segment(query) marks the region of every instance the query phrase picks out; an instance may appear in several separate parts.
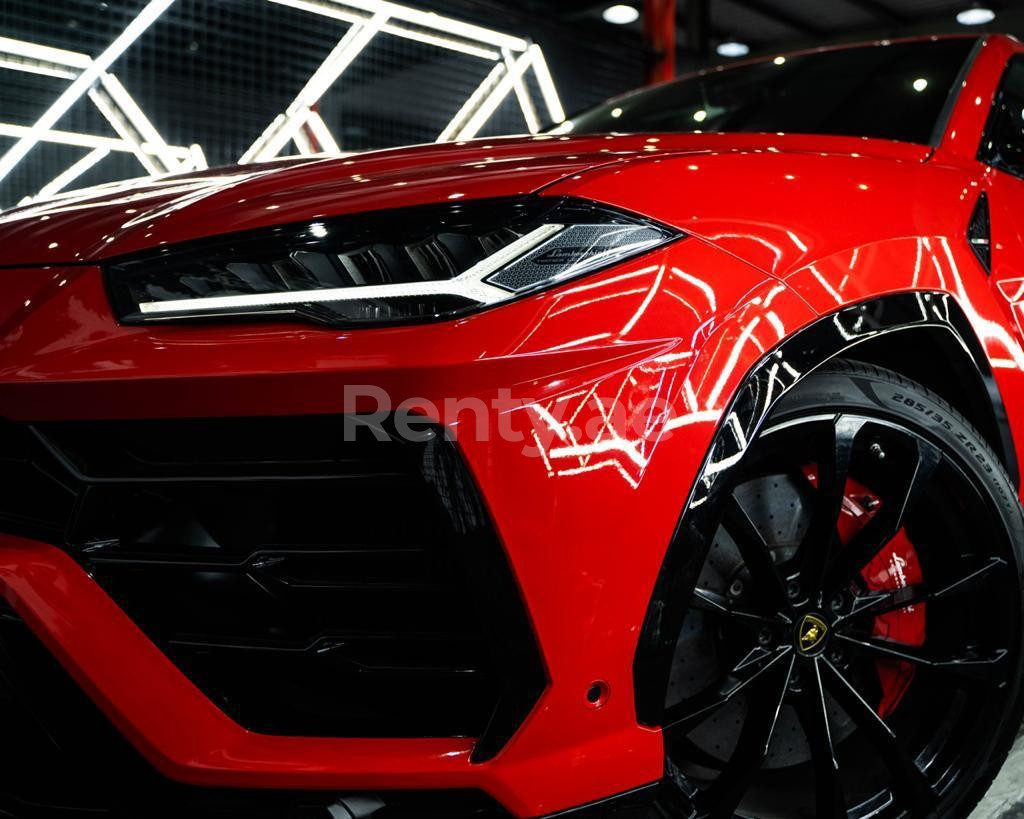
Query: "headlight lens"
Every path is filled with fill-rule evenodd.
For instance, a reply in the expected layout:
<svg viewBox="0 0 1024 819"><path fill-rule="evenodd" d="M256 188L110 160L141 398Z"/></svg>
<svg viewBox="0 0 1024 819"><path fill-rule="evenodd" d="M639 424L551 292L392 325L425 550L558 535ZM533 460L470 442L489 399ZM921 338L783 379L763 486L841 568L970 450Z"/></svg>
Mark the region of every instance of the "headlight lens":
<svg viewBox="0 0 1024 819"><path fill-rule="evenodd" d="M106 266L108 284L119 320L129 323L218 317L291 316L335 326L412 322L457 317L517 298L641 254L681 236L680 232L632 214L581 200L528 197L378 212L218 237L117 260Z"/></svg>

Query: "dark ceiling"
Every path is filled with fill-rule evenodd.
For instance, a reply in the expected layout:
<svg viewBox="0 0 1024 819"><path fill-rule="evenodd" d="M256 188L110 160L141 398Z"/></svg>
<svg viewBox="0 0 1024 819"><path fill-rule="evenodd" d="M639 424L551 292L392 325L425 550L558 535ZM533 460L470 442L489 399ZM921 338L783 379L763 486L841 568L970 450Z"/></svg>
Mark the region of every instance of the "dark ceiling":
<svg viewBox="0 0 1024 819"><path fill-rule="evenodd" d="M343 35L346 26L269 0L178 0L116 64L116 73L160 132L172 145L200 144L212 165L233 162L288 103ZM716 56L715 45L730 38L745 42L755 55L834 42L966 30L954 16L976 0L678 0L678 72L727 59ZM322 113L345 150L358 151L433 140L486 74L486 62L391 38L379 38L323 98ZM644 4L638 0L396 0L402 3L532 39L542 46L566 108L572 113L642 84L652 55L644 49L641 22L621 27L603 22L602 11L612 3ZM0 0L0 36L96 55L101 52L139 12L148 0ZM30 126L63 89L65 81L19 72L3 72L0 84L0 123ZM45 143L0 184L0 209L31 195L82 156L82 148ZM111 155L76 182L81 186L139 174L139 164L128 154ZM62 118L61 128L109 136L111 128L89 101L81 102ZM987 29L1024 35L1024 0L990 0L997 17ZM501 105L481 135L521 133L525 124L514 98ZM13 137L0 135L0 154L13 144Z"/></svg>
<svg viewBox="0 0 1024 819"><path fill-rule="evenodd" d="M717 42L734 39L749 44L754 51L779 47L847 40L853 38L922 33L942 33L967 30L956 22L956 13L972 5L975 0L677 0L680 44L696 50L702 21L706 19L706 37L711 48ZM553 3L542 0L513 0L504 5L529 13L557 19L569 24L607 25L601 19L601 11L611 3L588 0L563 0ZM988 28L1024 34L1024 4L1018 0L998 0L983 4L997 12L996 20ZM640 22L628 27L639 36L642 27ZM642 0L633 0L632 4L642 7Z"/></svg>

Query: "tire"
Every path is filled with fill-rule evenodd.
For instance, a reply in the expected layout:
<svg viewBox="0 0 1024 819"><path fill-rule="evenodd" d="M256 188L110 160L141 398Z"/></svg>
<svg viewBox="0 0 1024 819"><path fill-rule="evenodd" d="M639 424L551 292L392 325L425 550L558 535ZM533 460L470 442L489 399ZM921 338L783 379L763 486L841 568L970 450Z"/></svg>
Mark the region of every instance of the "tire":
<svg viewBox="0 0 1024 819"><path fill-rule="evenodd" d="M835 360L806 378L780 401L749 449L723 508L677 646L665 704L666 757L675 796L662 804L673 815L691 811L703 816L967 816L984 795L1008 755L1021 721L1022 585L1024 561L1024 515L1011 480L982 436L939 396L895 373L855 361Z"/></svg>

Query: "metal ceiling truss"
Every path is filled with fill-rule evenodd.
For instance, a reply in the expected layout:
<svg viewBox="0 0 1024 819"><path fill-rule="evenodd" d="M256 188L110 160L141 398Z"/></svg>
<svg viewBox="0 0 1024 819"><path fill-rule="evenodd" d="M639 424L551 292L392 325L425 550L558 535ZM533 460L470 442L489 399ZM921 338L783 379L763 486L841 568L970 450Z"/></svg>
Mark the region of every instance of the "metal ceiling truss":
<svg viewBox="0 0 1024 819"><path fill-rule="evenodd" d="M532 71L548 119L554 124L565 120L565 113L541 49L529 41L450 18L381 0L270 0L280 4L348 23L350 27L286 110L276 117L238 161L243 164L274 159L292 142L301 156L342 151L318 112L320 99L376 36L388 35L409 39L493 62L493 67L438 138L438 142L474 138L510 93L514 93L530 133L537 133L543 125L526 76Z"/></svg>
<svg viewBox="0 0 1024 819"><path fill-rule="evenodd" d="M5 178L38 143L46 142L85 148L87 152L40 189L36 197L27 197L22 202L59 193L114 151L133 154L147 174L154 175L204 169L208 166L199 145L185 147L169 145L121 83L108 69L174 0L152 0L106 50L96 60L85 54L0 36L0 68L68 80L72 82L32 127L0 122L0 136L13 138L17 141L0 159L0 179ZM110 124L118 138L55 130L54 125L77 102L86 95Z"/></svg>
<svg viewBox="0 0 1024 819"><path fill-rule="evenodd" d="M540 46L526 40L454 19L381 0L270 0L351 24L348 30L284 112L276 117L238 162L245 163L276 158L292 142L301 155L338 154L342 151L318 110L320 99L376 36L387 35L408 39L493 62L493 67L436 141L471 139L477 134L509 95L514 93L529 131L536 134L543 125L538 109L542 105L550 122L561 123L566 116ZM149 176L204 169L208 166L200 145L170 146L110 69L114 63L175 0L151 0L99 57L0 36L0 69L32 73L71 82L33 126L0 122L0 136L17 140L0 158L1 181L41 142L84 148L85 154L41 188L37 195L22 201L58 194L113 152L131 153ZM116 138L55 129L57 122L82 98L87 96L112 127ZM528 78L531 71L541 99L535 100Z"/></svg>

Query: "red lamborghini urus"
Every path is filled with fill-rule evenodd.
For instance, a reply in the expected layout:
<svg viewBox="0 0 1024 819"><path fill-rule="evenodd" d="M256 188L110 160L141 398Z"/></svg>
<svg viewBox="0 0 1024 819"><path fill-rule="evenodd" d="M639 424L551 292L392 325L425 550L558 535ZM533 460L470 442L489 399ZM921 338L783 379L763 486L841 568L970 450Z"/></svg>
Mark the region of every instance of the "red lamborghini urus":
<svg viewBox="0 0 1024 819"><path fill-rule="evenodd" d="M1009 37L921 39L801 53L709 71L613 100L538 136L382 151L349 158L284 162L122 184L28 204L0 215L0 485L0 814L13 817L626 817L965 816L984 795L1021 724L1023 535L1017 450L1024 442L1024 50Z"/></svg>

